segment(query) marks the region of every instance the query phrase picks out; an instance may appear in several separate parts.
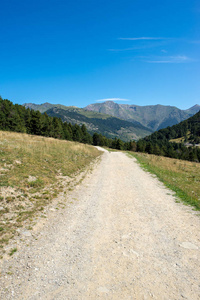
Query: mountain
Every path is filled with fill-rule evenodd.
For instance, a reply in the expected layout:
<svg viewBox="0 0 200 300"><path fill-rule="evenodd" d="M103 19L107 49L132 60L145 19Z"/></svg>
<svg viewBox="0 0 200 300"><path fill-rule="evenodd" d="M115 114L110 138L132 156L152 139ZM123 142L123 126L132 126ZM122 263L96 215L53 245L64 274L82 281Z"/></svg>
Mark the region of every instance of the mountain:
<svg viewBox="0 0 200 300"><path fill-rule="evenodd" d="M122 104L118 104L111 101L107 101L103 103L97 103L86 106L85 109L91 111L108 114L115 117L123 119L130 122L134 122L136 121L143 125L151 130L155 131L163 128L177 124L193 115L200 110L200 106L196 105L191 108L187 110L181 110L176 107L172 106L155 105L143 106Z"/></svg>
<svg viewBox="0 0 200 300"><path fill-rule="evenodd" d="M161 129L142 139L137 142L137 152L146 152L152 154L170 157L180 159L193 161L200 162L200 111L193 116L177 124L170 127L170 126L164 129Z"/></svg>
<svg viewBox="0 0 200 300"><path fill-rule="evenodd" d="M45 103L40 105L29 103L24 104L25 108L30 108L34 110L38 110L42 113L46 112L51 116L58 116L64 121L74 124L76 123L80 125L85 124L90 133L98 132L108 137L118 137L125 141L132 139L137 140L150 134L155 131L177 124L187 119L192 116L200 110L200 105L196 105L186 110L182 110L172 106L155 105L143 106L122 104L118 104L112 101L107 101L103 103L97 103L89 105L83 109L72 106L67 106L56 104Z"/></svg>
<svg viewBox="0 0 200 300"><path fill-rule="evenodd" d="M178 124L168 127L164 129L161 129L144 138L145 141L155 141L153 142L162 141L169 141L179 143L184 142L182 143L186 143L187 146L189 144L187 143L194 144L199 144L200 142L200 111L194 115L186 120L183 121Z"/></svg>
<svg viewBox="0 0 200 300"><path fill-rule="evenodd" d="M192 107L186 110L186 112L190 113L191 114L196 114L199 110L200 112L200 105L197 104Z"/></svg>
<svg viewBox="0 0 200 300"><path fill-rule="evenodd" d="M136 140L152 133L152 130L147 128L138 122L136 121L129 122L112 116L95 112L72 106L66 107L68 106L46 103L38 105L31 103L27 103L23 106L34 110L38 110L43 113L46 112L49 116L53 116L60 117L63 122L67 122L72 124L76 124L80 125L85 124L89 132L89 133L93 134L95 132L100 133L105 136L111 138L117 137L125 141L133 140L132 139Z"/></svg>
<svg viewBox="0 0 200 300"><path fill-rule="evenodd" d="M35 111L37 110L41 112L42 113L43 113L50 109L55 107L63 109L67 108L66 107L66 106L58 104L51 104L47 102L42 104L26 103L22 105L26 107L24 108L29 108L35 110Z"/></svg>

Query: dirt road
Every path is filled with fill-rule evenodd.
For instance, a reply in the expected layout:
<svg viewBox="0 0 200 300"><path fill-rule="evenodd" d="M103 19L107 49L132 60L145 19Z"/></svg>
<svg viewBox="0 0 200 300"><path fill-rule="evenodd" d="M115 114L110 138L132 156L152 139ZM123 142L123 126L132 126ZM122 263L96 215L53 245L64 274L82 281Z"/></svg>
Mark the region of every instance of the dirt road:
<svg viewBox="0 0 200 300"><path fill-rule="evenodd" d="M70 300L103 299L118 299L123 300L134 299L138 300L143 299L200 299L200 219L192 209L176 202L171 193L155 178L142 170L134 160L119 152L104 152L101 162L97 166L71 194L67 201L72 203L63 209L56 212L53 208L49 209L48 218L29 235L25 237L26 242L9 260L4 262L2 269L0 299L56 299Z"/></svg>

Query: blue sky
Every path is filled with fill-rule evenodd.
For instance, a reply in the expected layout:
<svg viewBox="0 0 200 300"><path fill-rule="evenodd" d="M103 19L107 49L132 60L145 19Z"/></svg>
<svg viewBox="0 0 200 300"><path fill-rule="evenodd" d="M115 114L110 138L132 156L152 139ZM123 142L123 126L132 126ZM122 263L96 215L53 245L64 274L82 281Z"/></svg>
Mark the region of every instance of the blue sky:
<svg viewBox="0 0 200 300"><path fill-rule="evenodd" d="M156 0L83 0L76 0L72 1L64 0L12 0L6 1L0 0L1 6L0 47L0 95L16 103L34 102L38 104L46 102L83 107L89 104L106 99L114 99L119 103L143 105L159 104L176 106L182 109L186 109L200 103L200 0Z"/></svg>

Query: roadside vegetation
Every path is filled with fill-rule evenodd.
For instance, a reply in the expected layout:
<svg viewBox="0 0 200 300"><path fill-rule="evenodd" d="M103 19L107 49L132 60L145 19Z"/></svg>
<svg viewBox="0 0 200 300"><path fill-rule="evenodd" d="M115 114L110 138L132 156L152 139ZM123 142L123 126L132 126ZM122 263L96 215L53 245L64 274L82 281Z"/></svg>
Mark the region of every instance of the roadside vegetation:
<svg viewBox="0 0 200 300"><path fill-rule="evenodd" d="M45 206L51 202L63 189L63 185L72 181L75 181L75 177L91 163L95 159L101 154L96 148L89 145L39 136L4 131L0 131L0 251L2 256L4 247L15 234L17 228L24 226L30 230L30 223L37 214L42 212Z"/></svg>
<svg viewBox="0 0 200 300"><path fill-rule="evenodd" d="M177 197L177 202L180 199L186 204L194 206L195 210L200 210L200 164L198 163L186 161L170 158L159 156L152 155L144 153L134 153L128 152L137 159L141 166L146 170L154 174L169 188L175 192Z"/></svg>

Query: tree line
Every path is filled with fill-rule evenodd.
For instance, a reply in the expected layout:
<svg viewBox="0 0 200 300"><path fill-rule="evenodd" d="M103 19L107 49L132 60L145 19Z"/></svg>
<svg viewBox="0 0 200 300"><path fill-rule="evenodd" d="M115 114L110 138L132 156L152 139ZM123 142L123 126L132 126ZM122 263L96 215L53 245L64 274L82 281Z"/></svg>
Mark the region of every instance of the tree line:
<svg viewBox="0 0 200 300"><path fill-rule="evenodd" d="M191 144L199 144L200 142L200 111L193 116L188 119L183 121L178 124L160 130L155 132L149 136L146 140L156 141L161 140L166 140L168 141L179 138L183 138L185 143L186 142L187 142Z"/></svg>
<svg viewBox="0 0 200 300"><path fill-rule="evenodd" d="M93 135L89 134L85 125L80 126L76 124L72 125L71 123L63 122L60 118L56 117L52 117L45 113L43 114L38 111L32 109L26 108L22 105L14 104L10 101L6 99L3 100L0 96L0 130L9 131L20 132L24 133L56 138L61 139L96 145L105 146L121 150L125 149L125 144L122 140L118 139L113 140L106 137L100 134L94 133Z"/></svg>
<svg viewBox="0 0 200 300"><path fill-rule="evenodd" d="M146 152L150 154L160 155L169 157L174 158L192 161L200 161L200 148L194 144L200 144L200 111L188 119L170 127L157 131L150 135L142 139L137 142L137 151L142 152ZM183 142L173 142L173 139L179 139L179 138L183 139Z"/></svg>
<svg viewBox="0 0 200 300"><path fill-rule="evenodd" d="M90 144L97 146L105 146L113 149L143 152L151 154L166 156L168 157L193 161L200 161L200 148L196 147L187 147L182 143L173 143L168 140L182 136L188 137L188 129L193 138L193 141L199 141L200 135L200 112L189 119L171 127L167 127L166 129L162 129L138 141L139 142L133 141L125 142L118 138L113 139L105 137L101 134L95 133L93 135L89 134L85 125L80 126L76 124L74 125L66 122L62 122L61 118L48 116L47 113L41 113L25 107L21 105L15 104L8 100L0 98L0 130L20 132L24 133L44 136Z"/></svg>

